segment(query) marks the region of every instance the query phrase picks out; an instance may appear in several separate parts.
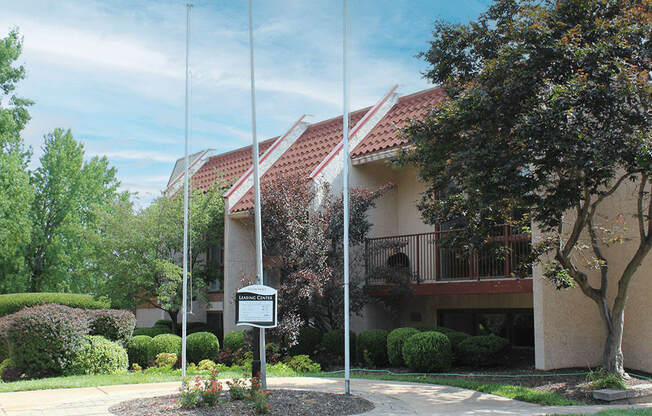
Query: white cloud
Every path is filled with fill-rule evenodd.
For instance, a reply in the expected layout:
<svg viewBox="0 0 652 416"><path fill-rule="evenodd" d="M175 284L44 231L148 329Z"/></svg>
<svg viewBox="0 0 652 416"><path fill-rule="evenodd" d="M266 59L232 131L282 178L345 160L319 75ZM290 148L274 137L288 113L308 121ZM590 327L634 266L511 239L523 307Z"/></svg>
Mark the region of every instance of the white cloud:
<svg viewBox="0 0 652 416"><path fill-rule="evenodd" d="M175 162L179 158L175 155L156 151L154 151L122 150L124 151L86 151L86 155L90 157L99 156L105 156L110 159L119 160L135 160L142 161L165 162Z"/></svg>

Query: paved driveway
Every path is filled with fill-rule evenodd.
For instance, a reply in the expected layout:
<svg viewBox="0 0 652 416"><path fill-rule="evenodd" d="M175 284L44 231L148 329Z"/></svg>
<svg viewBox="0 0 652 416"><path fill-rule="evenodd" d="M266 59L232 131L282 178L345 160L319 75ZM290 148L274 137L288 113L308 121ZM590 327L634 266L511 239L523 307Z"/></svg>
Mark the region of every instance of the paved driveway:
<svg viewBox="0 0 652 416"><path fill-rule="evenodd" d="M483 416L488 415L519 416L544 415L551 413L593 413L606 409L634 407L630 406L552 407L546 407L517 401L493 395L453 387L401 382L352 379L351 384L352 393L372 401L377 407L366 415L443 415ZM108 408L122 401L138 398L172 394L178 391L179 383L160 383L156 384L122 385L87 388L49 390L9 393L0 393L0 415L15 416L37 415L52 416L110 415ZM314 390L339 393L343 392L343 381L339 379L296 377L268 379L268 387L272 389L279 388ZM636 405L635 407L652 407L652 403L648 405Z"/></svg>

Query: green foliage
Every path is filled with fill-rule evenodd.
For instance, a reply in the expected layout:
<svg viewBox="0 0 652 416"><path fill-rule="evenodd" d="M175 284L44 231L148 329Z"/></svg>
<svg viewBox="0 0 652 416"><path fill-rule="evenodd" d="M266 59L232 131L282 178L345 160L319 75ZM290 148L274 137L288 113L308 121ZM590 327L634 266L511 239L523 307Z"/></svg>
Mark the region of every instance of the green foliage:
<svg viewBox="0 0 652 416"><path fill-rule="evenodd" d="M231 380L226 382L226 383L229 388L229 395L232 400L244 400L247 392L247 388L246 381L243 379L238 377Z"/></svg>
<svg viewBox="0 0 652 416"><path fill-rule="evenodd" d="M219 348L220 348L218 339L214 334L207 332L196 332L187 336L187 353L188 361L191 362L197 363L205 359L214 359L219 352Z"/></svg>
<svg viewBox="0 0 652 416"><path fill-rule="evenodd" d="M154 337L158 335L172 333L168 327L162 326L155 326L150 328L135 328L133 332L134 336L146 335L147 336Z"/></svg>
<svg viewBox="0 0 652 416"><path fill-rule="evenodd" d="M162 335L157 335L153 338L151 343L152 347L152 354L155 356L161 353L166 353L181 354L181 348L182 340L179 336L172 334L160 334Z"/></svg>
<svg viewBox="0 0 652 416"><path fill-rule="evenodd" d="M152 348L152 338L145 335L136 335L127 342L127 351L130 364L136 363L142 367L147 367L150 361L154 360L154 356Z"/></svg>
<svg viewBox="0 0 652 416"><path fill-rule="evenodd" d="M40 293L20 293L0 295L0 316L8 315L20 311L23 307L40 305L46 303L53 303L68 306L73 308L96 309L102 309L107 308L111 305L107 299L97 299L90 295L69 293L50 293L42 292Z"/></svg>
<svg viewBox="0 0 652 416"><path fill-rule="evenodd" d="M156 355L154 361L155 367L162 368L170 369L177 363L178 359L178 354L172 353L168 353L164 352Z"/></svg>
<svg viewBox="0 0 652 416"><path fill-rule="evenodd" d="M504 338L496 336L492 335L470 337L462 341L458 344L457 351L460 359L463 364L476 367L479 366L490 366L498 364L510 345L508 340Z"/></svg>
<svg viewBox="0 0 652 416"><path fill-rule="evenodd" d="M361 360L366 366L380 367L384 367L388 364L387 345L388 331L379 329L374 329L365 331L358 335L357 342L357 350Z"/></svg>
<svg viewBox="0 0 652 416"><path fill-rule="evenodd" d="M591 371L587 376L587 380L590 384L590 388L595 390L602 389L608 389L627 390L627 385L622 376L616 373L612 372L606 372L603 370L599 371Z"/></svg>
<svg viewBox="0 0 652 416"><path fill-rule="evenodd" d="M110 297L115 306L127 309L146 304L166 311L170 316L170 328L177 333L177 316L181 306L182 270L177 254L183 251L183 227L178 226L183 220L183 198L164 197L157 199L145 209L137 212L129 201L118 201L114 203L110 212L101 215L100 222L104 231L102 238L94 238L92 242L98 265L110 278L105 281L100 291ZM192 259L193 293L200 299L205 299L207 283L222 276L213 266L199 260L198 256L206 252L211 245L222 245L223 221L223 185L217 182L205 192L198 190L193 193L190 220L193 225L190 238L193 242Z"/></svg>
<svg viewBox="0 0 652 416"><path fill-rule="evenodd" d="M238 331L232 331L228 333L224 336L224 349L229 348L232 353L236 352L241 349L245 348L246 342L245 344L244 333L243 329Z"/></svg>
<svg viewBox="0 0 652 416"><path fill-rule="evenodd" d="M469 334L457 331L451 331L445 334L448 338L451 344L451 348L453 353L453 357L454 361L460 361L460 356L459 347L460 343L467 339L471 337Z"/></svg>
<svg viewBox="0 0 652 416"><path fill-rule="evenodd" d="M323 335L321 343L321 347L329 354L331 354L340 359L344 357L344 329L336 329L325 332ZM352 331L350 331L349 339L350 345L350 357L356 357L356 334Z"/></svg>
<svg viewBox="0 0 652 416"><path fill-rule="evenodd" d="M121 310L101 309L103 310L89 311L89 326L91 335L100 335L110 340L119 342L124 346L131 339L134 329L136 323L136 319L133 313L129 311Z"/></svg>
<svg viewBox="0 0 652 416"><path fill-rule="evenodd" d="M316 373L321 371L321 367L319 363L313 362L308 355L297 355L295 356L289 357L284 361L290 368L299 373Z"/></svg>
<svg viewBox="0 0 652 416"><path fill-rule="evenodd" d="M207 371L209 372L217 369L217 364L213 361L209 359L205 359L198 362L197 369L202 372Z"/></svg>
<svg viewBox="0 0 652 416"><path fill-rule="evenodd" d="M84 310L53 304L26 308L5 318L11 319L7 334L10 356L18 368L24 371L31 377L59 375L64 373L78 350L84 342L83 336L88 333L88 320Z"/></svg>
<svg viewBox="0 0 652 416"><path fill-rule="evenodd" d="M76 351L69 365L64 372L69 375L92 374L113 374L126 371L128 367L128 357L127 352L123 346L116 342L111 341L101 336L84 336L85 341L80 348Z"/></svg>
<svg viewBox="0 0 652 416"><path fill-rule="evenodd" d="M162 326L170 328L172 327L172 321L167 319L162 319L164 320L159 320L155 322L154 326Z"/></svg>
<svg viewBox="0 0 652 416"><path fill-rule="evenodd" d="M202 403L202 391L199 385L191 380L190 378L185 378L182 383L181 394L178 403L181 408L186 409L193 409L199 407Z"/></svg>
<svg viewBox="0 0 652 416"><path fill-rule="evenodd" d="M322 333L319 329L308 326L304 326L299 329L297 344L290 348L290 355L307 355L314 356L315 353L321 341Z"/></svg>
<svg viewBox="0 0 652 416"><path fill-rule="evenodd" d="M14 363L13 362L10 358L5 358L0 364L0 380L2 377L2 373L3 375L4 370L10 367L15 367Z"/></svg>
<svg viewBox="0 0 652 416"><path fill-rule="evenodd" d="M410 369L415 371L432 372L436 372L447 371L452 366L452 353L449 339L443 333L432 331L418 333L411 336L404 342L402 349L403 360Z"/></svg>
<svg viewBox="0 0 652 416"><path fill-rule="evenodd" d="M393 366L398 367L405 365L402 355L402 349L406 340L413 335L419 333L417 329L405 327L407 328L398 328L391 331L387 337L387 354L389 363Z"/></svg>

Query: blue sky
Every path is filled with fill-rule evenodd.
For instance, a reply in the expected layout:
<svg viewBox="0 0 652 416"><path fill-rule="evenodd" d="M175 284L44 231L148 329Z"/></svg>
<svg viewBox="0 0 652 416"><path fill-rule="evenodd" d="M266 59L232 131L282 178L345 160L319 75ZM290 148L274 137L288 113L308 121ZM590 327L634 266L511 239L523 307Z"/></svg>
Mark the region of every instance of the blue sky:
<svg viewBox="0 0 652 416"><path fill-rule="evenodd" d="M0 36L4 36L11 27L18 27L24 38L24 52L20 60L27 68L27 77L17 93L35 101L24 139L34 149L34 164L38 164L42 136L56 127L71 128L75 137L84 143L87 155L107 155L117 170L123 188L138 193L137 202L141 206L160 194L178 157L183 156L183 124L185 33L185 2L162 0L25 0L4 2L0 16ZM341 0L254 0L258 132L261 139L283 134L301 114L310 114L311 123L341 114ZM192 16L191 70L192 74L191 114L191 152L206 148L228 151L251 143L247 17L247 0L195 0ZM413 55L426 49L436 17L461 23L474 19L489 6L486 0L349 0L351 31L351 109L372 105L396 83L402 95L432 86L420 76L426 66Z"/></svg>

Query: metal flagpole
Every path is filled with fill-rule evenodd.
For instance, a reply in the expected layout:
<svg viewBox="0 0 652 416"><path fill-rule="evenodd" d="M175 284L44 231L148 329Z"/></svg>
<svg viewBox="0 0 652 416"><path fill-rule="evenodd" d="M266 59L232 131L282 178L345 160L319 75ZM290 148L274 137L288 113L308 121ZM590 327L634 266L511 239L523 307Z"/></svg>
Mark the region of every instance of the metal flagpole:
<svg viewBox="0 0 652 416"><path fill-rule="evenodd" d="M350 395L350 354L349 311L349 145L348 141L349 135L349 110L348 69L347 65L348 45L348 29L347 0L343 0L343 146L342 150L343 154L343 197L344 231L343 239L344 261L344 339L345 361L345 394Z"/></svg>
<svg viewBox="0 0 652 416"><path fill-rule="evenodd" d="M255 228L256 250L256 260L258 284L264 284L263 273L262 234L261 216L259 162L258 142L256 132L255 88L254 65L253 30L252 0L249 0L249 32L250 54L251 95L252 126L253 146L252 145L253 161L254 193ZM265 337L265 332L264 328L260 328L259 345L261 373L260 378L261 388L266 389ZM252 374L253 378L257 374Z"/></svg>
<svg viewBox="0 0 652 416"><path fill-rule="evenodd" d="M187 318L188 269L188 216L189 194L189 167L188 144L188 106L189 102L188 98L189 82L188 72L189 66L190 27L190 12L193 5L186 3L186 51L185 84L185 130L184 134L185 138L185 162L184 185L184 220L183 243L183 263L182 314L182 376L186 377L186 361L187 363L186 350Z"/></svg>

